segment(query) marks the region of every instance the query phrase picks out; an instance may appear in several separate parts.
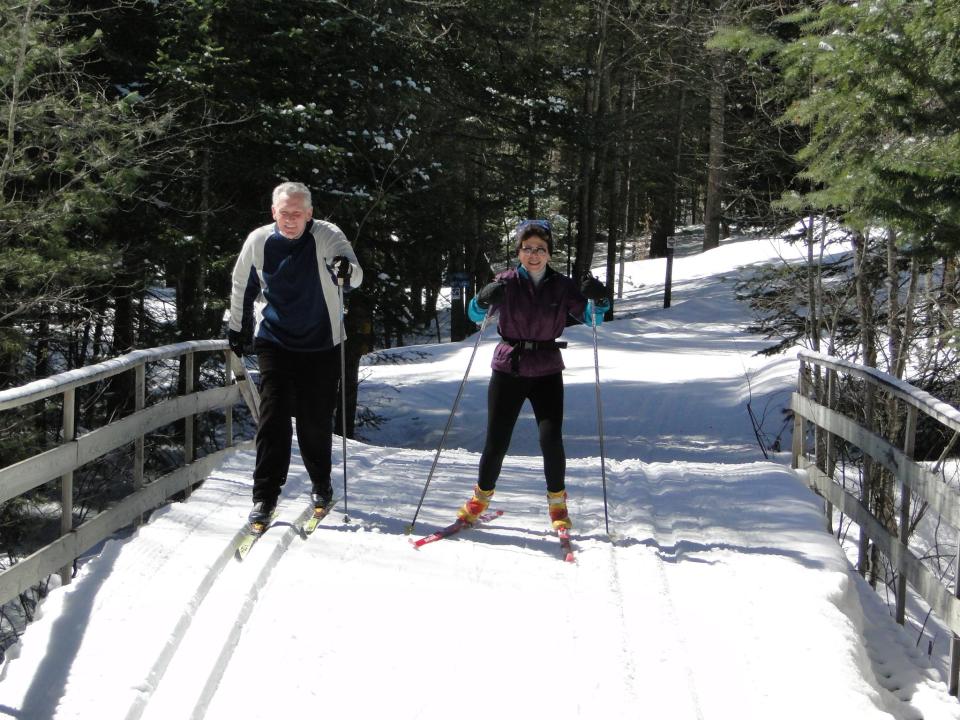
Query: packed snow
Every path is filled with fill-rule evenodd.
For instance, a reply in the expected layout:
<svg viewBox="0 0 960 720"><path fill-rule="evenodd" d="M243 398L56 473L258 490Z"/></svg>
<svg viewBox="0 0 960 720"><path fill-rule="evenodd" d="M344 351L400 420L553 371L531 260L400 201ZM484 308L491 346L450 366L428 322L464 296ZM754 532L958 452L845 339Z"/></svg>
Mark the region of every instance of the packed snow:
<svg viewBox="0 0 960 720"><path fill-rule="evenodd" d="M790 467L786 452L761 452L746 407L763 421L763 436L789 448L789 431L783 413L798 370L794 356L758 357L765 341L744 333L750 310L734 299L733 280L751 264L800 260L801 250L776 239L741 239L704 254L678 254L673 269L672 308L662 308L664 260L629 262L617 319L596 331L607 464L604 482L599 459L593 332L584 326L567 329L565 434L576 563L564 563L547 518L544 484L532 416L522 415L493 500L504 516L415 552L405 531L416 515L413 538L448 524L473 487L485 426L485 393L496 330L463 342L400 348L372 355L362 368L361 402L380 418L347 444L347 496L307 541L295 531L307 508L309 483L296 455L275 523L241 564L231 553L249 507L253 453L247 445L221 466L188 501L165 506L134 534L108 541L70 586L53 591L7 662L0 686L0 715L30 720L78 718L265 718L311 716L406 719L513 717L722 719L897 718L960 718L960 704L946 692L939 655L928 658L913 632L895 625L884 602L852 570L839 545L824 529L821 502ZM416 512L454 398L475 347L476 359L420 512ZM340 442L336 441L334 486L342 489Z"/></svg>

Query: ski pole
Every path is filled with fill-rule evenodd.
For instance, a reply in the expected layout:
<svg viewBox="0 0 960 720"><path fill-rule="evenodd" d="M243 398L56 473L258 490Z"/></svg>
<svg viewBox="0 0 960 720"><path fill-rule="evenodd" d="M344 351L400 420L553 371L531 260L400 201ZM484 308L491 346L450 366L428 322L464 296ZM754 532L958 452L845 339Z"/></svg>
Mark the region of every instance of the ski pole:
<svg viewBox="0 0 960 720"><path fill-rule="evenodd" d="M346 337L345 324L344 294L343 289L344 279L339 277L337 281L340 316L340 353L341 375L340 383L341 393L341 422L344 496L344 523L350 523L347 500L347 449L346 430L347 416L346 387L345 341Z"/></svg>
<svg viewBox="0 0 960 720"><path fill-rule="evenodd" d="M485 316L483 320L462 380L447 421L418 504L413 518L403 531L408 535L413 531L417 517L423 504L428 488L430 484L440 455L464 390L467 379L489 317Z"/></svg>
<svg viewBox="0 0 960 720"><path fill-rule="evenodd" d="M602 405L600 386L597 331L595 318L592 319L594 359L595 363L595 387L597 414L598 433L600 449L600 455L601 473L603 492L605 528L608 536L610 536L609 525L605 463L604 437Z"/></svg>

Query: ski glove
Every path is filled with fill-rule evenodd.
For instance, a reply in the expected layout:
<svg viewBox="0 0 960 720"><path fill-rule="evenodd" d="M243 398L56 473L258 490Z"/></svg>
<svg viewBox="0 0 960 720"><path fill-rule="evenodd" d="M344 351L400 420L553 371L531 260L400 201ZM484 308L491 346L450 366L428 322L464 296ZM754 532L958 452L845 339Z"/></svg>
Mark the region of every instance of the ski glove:
<svg viewBox="0 0 960 720"><path fill-rule="evenodd" d="M505 281L498 280L488 284L481 289L475 298L478 306L482 309L486 310L493 304L501 303L505 294Z"/></svg>
<svg viewBox="0 0 960 720"><path fill-rule="evenodd" d="M232 351L239 357L253 354L253 344L252 333L228 329L227 336L229 346Z"/></svg>
<svg viewBox="0 0 960 720"><path fill-rule="evenodd" d="M475 296L468 305L467 310L467 315L472 322L479 325L483 322L488 311L480 308L477 303L477 299Z"/></svg>
<svg viewBox="0 0 960 720"><path fill-rule="evenodd" d="M609 305L606 300L596 303L591 300L588 303L584 316L584 324L594 327L600 327L603 323L605 314L609 309Z"/></svg>
<svg viewBox="0 0 960 720"><path fill-rule="evenodd" d="M345 256L340 255L334 257L331 262L331 269L335 277L344 284L348 283L352 273L352 268L349 259Z"/></svg>
<svg viewBox="0 0 960 720"><path fill-rule="evenodd" d="M588 274L584 279L579 290L585 299L597 302L605 299L607 294L606 287L599 280Z"/></svg>

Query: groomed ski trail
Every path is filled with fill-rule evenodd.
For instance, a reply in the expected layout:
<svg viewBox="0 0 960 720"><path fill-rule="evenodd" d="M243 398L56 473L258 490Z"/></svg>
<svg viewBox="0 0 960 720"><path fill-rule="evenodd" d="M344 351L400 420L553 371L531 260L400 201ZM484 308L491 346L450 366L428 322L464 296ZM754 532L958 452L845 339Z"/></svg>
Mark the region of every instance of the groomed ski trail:
<svg viewBox="0 0 960 720"><path fill-rule="evenodd" d="M624 718L658 714L676 719L831 716L839 682L858 718L917 718L911 699L942 687L909 661L883 667L871 650L871 627L892 621L864 607L856 578L822 523L816 501L788 469L775 463L711 464L611 462L607 476L616 540L605 538L596 458L569 461L569 501L579 562L562 563L546 511L540 470L526 458L508 458L493 506L506 510L502 518L417 553L410 551L402 509L414 508L430 452L389 450L351 443L351 523L335 508L309 540L302 541L291 524L307 504L309 485L298 462L293 466L279 517L242 564L232 559L232 543L247 509L252 453L240 453L186 502L173 505L130 539L110 543L73 586L53 595L52 622L37 621L1 688L7 692L25 681L19 669L38 671L25 693L22 717L87 718L97 715L105 693L123 695L126 718L232 718L239 703L249 719L281 717L322 703L326 714L424 718L489 716L489 703L470 704L480 678L495 677L496 695L510 698L510 715ZM444 525L471 488L477 455L456 449L439 463L433 496L417 527L425 531ZM44 665L43 633L56 649L58 623L87 622L88 631L57 672ZM787 656L805 666L803 682L826 691L796 694L797 679L782 669ZM360 695L351 690L361 675L376 687ZM73 596L87 596L86 611L78 616ZM825 643L836 649L825 664L818 649ZM791 630L794 618L802 618L803 633Z"/></svg>
<svg viewBox="0 0 960 720"><path fill-rule="evenodd" d="M560 562L556 535L550 528L536 434L522 416L491 507L506 511L502 519L414 554L405 535L433 457L434 449L470 350L466 343L395 349L397 365L370 366L364 390L391 406L384 427L370 430L373 445L348 443L350 524L336 508L306 543L287 526L308 503L309 484L295 455L277 521L242 564L232 560L233 544L249 510L253 453L241 452L211 475L189 501L162 508L134 536L110 540L69 587L51 592L0 677L0 715L35 720L107 718L269 718L308 715L417 719L519 717L805 720L816 717L864 720L960 720L960 707L916 644L916 635L895 625L884 602L854 573L833 537L823 531L822 506L781 454L763 463L744 407L748 399L773 412L782 407L796 379L795 358L758 358L768 340L743 335L744 311L725 276L738 277L743 248L731 245L676 262L673 308L658 310L663 260L631 264L619 321L600 328L611 540L606 537L595 431L592 344L586 328L570 328L565 370L567 482L577 563ZM418 536L448 525L475 482L485 420L484 394L493 342L484 342L416 528ZM765 238L752 243L777 260L794 248ZM334 443L334 486L339 494L340 444Z"/></svg>
<svg viewBox="0 0 960 720"><path fill-rule="evenodd" d="M176 635L177 649L176 660L163 668L163 673L154 673L156 680L132 708L126 718L202 718L226 668L230 663L241 633L258 600L258 596L286 552L296 543L318 540L325 525L334 523L338 512L342 518L342 502L337 503L310 538L304 538L300 529L312 511L309 494L310 482L302 465L292 464L275 519L242 562L237 561L234 553L230 554L230 561L220 566L212 589L192 609L189 626ZM370 472L389 453L373 449L357 462L358 467ZM244 511L249 509L250 501L247 495L241 504ZM333 480L342 482L342 476Z"/></svg>

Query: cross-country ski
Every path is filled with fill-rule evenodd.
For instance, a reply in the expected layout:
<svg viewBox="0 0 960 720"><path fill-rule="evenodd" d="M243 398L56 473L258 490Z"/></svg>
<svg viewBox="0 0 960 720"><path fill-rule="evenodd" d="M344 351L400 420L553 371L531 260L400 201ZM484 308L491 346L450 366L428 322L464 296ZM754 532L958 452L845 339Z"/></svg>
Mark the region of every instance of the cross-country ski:
<svg viewBox="0 0 960 720"><path fill-rule="evenodd" d="M328 515L339 500L338 498L331 501L324 506L314 507L308 519L301 525L301 535L305 538L313 534L322 520Z"/></svg>
<svg viewBox="0 0 960 720"><path fill-rule="evenodd" d="M275 512L268 521L262 522L246 523L244 531L236 547L235 558L240 561L244 560L256 543L269 529L276 517Z"/></svg>
<svg viewBox="0 0 960 720"><path fill-rule="evenodd" d="M417 540L410 539L413 548L418 549L424 546L452 536L463 530L472 528L489 522L503 515L504 510L497 510L492 512L480 515L473 523L469 523L459 518L451 524Z"/></svg>

